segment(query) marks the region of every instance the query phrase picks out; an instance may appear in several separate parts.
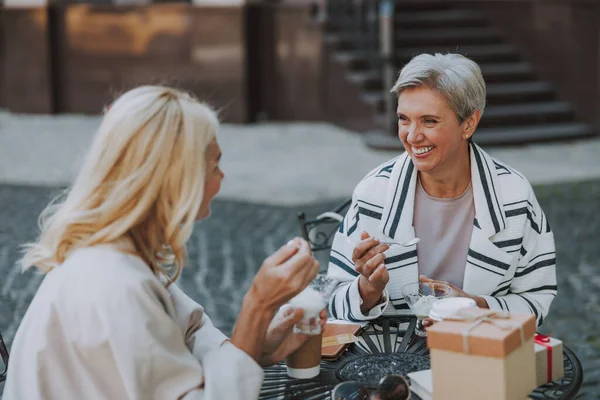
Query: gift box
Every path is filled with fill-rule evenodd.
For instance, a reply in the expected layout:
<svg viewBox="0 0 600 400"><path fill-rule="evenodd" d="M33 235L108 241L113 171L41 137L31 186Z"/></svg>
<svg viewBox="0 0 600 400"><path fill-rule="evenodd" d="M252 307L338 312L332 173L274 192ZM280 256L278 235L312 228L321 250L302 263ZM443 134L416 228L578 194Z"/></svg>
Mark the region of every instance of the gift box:
<svg viewBox="0 0 600 400"><path fill-rule="evenodd" d="M507 313L475 308L461 309L455 317L438 322L428 329L427 344L430 350L434 399L461 399L512 400L525 399L536 387L536 364L534 350L534 338L536 323L534 316L527 314Z"/></svg>
<svg viewBox="0 0 600 400"><path fill-rule="evenodd" d="M534 338L534 346L536 361L536 369L537 385L540 386L553 381L560 379L564 376L563 351L563 346L562 341L542 334L536 334Z"/></svg>

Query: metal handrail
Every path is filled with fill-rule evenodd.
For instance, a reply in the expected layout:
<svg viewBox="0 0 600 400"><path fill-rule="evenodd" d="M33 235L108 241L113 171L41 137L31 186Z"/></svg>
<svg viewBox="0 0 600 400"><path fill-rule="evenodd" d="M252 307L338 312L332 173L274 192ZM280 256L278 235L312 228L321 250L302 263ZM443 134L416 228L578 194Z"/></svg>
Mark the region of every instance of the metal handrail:
<svg viewBox="0 0 600 400"><path fill-rule="evenodd" d="M388 133L395 136L396 127L395 116L396 99L389 93L395 82L397 73L395 63L395 0L328 0L326 14L328 28L332 31L353 38L354 50L363 51L367 54L373 54L374 58L367 61L371 67L380 69L383 79L383 97L385 101L385 123L384 130Z"/></svg>
<svg viewBox="0 0 600 400"><path fill-rule="evenodd" d="M354 41L354 45L357 50L373 50L373 44L378 42L378 36L377 32L378 28L377 11L380 0L328 0L326 13L327 19L327 25L330 31L338 33L353 35Z"/></svg>
<svg viewBox="0 0 600 400"><path fill-rule="evenodd" d="M395 135L395 125L396 105L393 97L389 92L393 86L396 79L396 71L394 53L395 45L394 41L395 31L395 0L381 0L380 9L380 50L383 60L383 86L385 106L385 131L391 135Z"/></svg>

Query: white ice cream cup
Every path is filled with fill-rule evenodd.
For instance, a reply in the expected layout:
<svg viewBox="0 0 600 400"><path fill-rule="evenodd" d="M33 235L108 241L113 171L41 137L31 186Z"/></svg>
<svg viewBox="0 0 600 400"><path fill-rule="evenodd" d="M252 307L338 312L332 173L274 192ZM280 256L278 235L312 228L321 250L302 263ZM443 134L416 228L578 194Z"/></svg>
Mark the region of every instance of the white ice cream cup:
<svg viewBox="0 0 600 400"><path fill-rule="evenodd" d="M440 321L447 318L451 318L455 316L457 311L461 309L473 307L477 307L475 300L469 298L463 297L450 297L448 298L440 299L434 304L430 312L429 317L435 321Z"/></svg>
<svg viewBox="0 0 600 400"><path fill-rule="evenodd" d="M321 293L309 286L290 301L290 305L295 308L303 309L304 313L301 321L294 325L294 333L298 333L310 335L321 334L320 313L327 305L326 301Z"/></svg>

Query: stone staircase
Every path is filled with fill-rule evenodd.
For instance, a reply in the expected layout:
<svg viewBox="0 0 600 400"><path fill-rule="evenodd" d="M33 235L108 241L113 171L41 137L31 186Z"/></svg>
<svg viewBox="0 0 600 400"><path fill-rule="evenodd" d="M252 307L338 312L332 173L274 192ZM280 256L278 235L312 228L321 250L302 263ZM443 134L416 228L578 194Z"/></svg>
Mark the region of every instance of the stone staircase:
<svg viewBox="0 0 600 400"><path fill-rule="evenodd" d="M571 104L561 101L550 82L540 80L533 65L523 58L517 48L508 42L502 32L492 25L480 10L433 0L397 0L395 14L395 47L394 61L398 71L414 56L423 53L447 52L460 53L476 61L480 66L487 85L487 105L475 138L480 144L519 144L541 141L577 138L594 135L593 129L587 124L577 120ZM378 49L377 35L344 29L342 24L330 29L327 40L332 47L335 60L343 64L347 82L359 86L361 100L372 108L374 121L377 126L385 126L384 101L382 62Z"/></svg>

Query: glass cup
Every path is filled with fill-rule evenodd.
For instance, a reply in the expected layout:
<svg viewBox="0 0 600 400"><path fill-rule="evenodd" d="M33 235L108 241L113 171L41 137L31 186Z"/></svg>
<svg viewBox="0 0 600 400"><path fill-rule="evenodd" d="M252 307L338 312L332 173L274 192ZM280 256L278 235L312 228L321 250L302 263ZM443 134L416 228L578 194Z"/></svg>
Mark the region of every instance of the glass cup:
<svg viewBox="0 0 600 400"><path fill-rule="evenodd" d="M433 306L438 300L453 296L454 292L450 286L441 283L433 282L420 282L405 285L400 289L410 308L417 318L417 324L415 330L415 335L423 337L428 336L423 325L423 320L428 317Z"/></svg>
<svg viewBox="0 0 600 400"><path fill-rule="evenodd" d="M304 290L288 303L295 308L300 308L304 310L303 319L295 325L293 329L294 333L310 335L321 335L320 312L326 308L330 297L337 285L338 281L324 274L319 274Z"/></svg>

